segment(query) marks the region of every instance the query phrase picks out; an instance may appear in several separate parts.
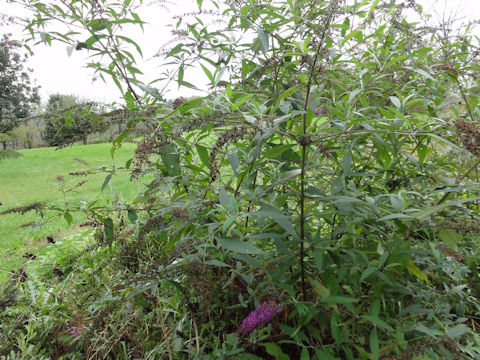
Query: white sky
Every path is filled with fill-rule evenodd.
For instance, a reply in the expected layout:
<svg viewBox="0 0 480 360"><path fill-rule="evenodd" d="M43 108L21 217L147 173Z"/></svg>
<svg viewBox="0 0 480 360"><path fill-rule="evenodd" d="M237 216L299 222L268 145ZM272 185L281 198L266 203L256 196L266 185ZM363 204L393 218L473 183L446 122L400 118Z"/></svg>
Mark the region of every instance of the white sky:
<svg viewBox="0 0 480 360"><path fill-rule="evenodd" d="M49 95L54 93L73 94L85 99L109 102L120 101L121 94L116 86L112 83L106 84L100 79L92 83L93 70L85 68L87 51L74 51L69 58L66 51L66 45L53 42L51 48L42 44L33 48L34 54L30 59L28 64L34 71L31 77L41 86L40 92L43 102L47 100ZM148 76L149 80L153 80L161 71L158 67L158 59L152 57L162 45L168 42L173 37L167 24L172 23L171 17L176 14L180 14L198 9L195 0L172 0L168 10L157 5L151 5L142 9L139 15L146 22L144 34L140 31L134 32L127 35L137 41L144 53L144 61L136 66ZM480 20L480 0L417 0L417 4L422 4L426 13L442 16L446 7L446 13L454 12L471 20ZM25 15L25 10L4 0L0 0L0 12L9 15ZM176 86L171 86L166 98L174 98L181 95L187 96L193 93L190 89L182 88L178 91ZM0 28L0 33L12 33L12 39L22 39L22 33L19 27L11 26L5 29ZM185 72L185 80L194 83L202 82L198 74ZM190 76L194 76L194 81Z"/></svg>
<svg viewBox="0 0 480 360"><path fill-rule="evenodd" d="M73 51L69 57L66 50L67 45L52 41L52 46L41 44L33 47L29 44L35 54L29 58L27 65L34 70L30 78L36 80L37 85L41 86L40 93L43 101L47 100L50 94L60 93L65 94L73 94L85 99L109 102L122 100L120 91L111 80L107 85L99 78L93 82L94 70L85 67L89 54L87 50ZM158 5L145 6L138 12L141 19L147 23L144 27L144 33L137 24L130 29L135 30L123 35L130 37L138 43L143 53L143 60L137 53L133 54L140 62L136 65L144 74L148 75L148 81L158 78L158 75L162 72L159 68L159 59L153 57L163 45L173 38L171 31L172 27L167 26L172 23L172 16L199 9L195 0L183 0L179 1L171 1L167 9ZM0 13L9 15L26 16L27 12L21 7L15 4L8 3L0 6ZM11 40L22 40L25 36L22 32L22 27L11 25L6 28L0 28L0 33L12 33ZM177 95L177 86L171 86L168 97L174 99ZM108 81L108 75L104 74L104 78ZM182 88L180 92L189 92ZM185 71L185 81L188 75ZM0 0L0 4L6 1ZM59 28L60 32L65 30Z"/></svg>

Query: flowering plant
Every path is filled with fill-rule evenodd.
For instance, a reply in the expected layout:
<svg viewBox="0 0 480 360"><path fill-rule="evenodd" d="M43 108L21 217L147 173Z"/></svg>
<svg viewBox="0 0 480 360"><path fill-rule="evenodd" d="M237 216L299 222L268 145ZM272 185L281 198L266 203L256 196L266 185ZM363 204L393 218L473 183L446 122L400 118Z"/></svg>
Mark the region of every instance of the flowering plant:
<svg viewBox="0 0 480 360"><path fill-rule="evenodd" d="M271 300L263 303L250 313L249 316L244 319L237 331L245 334L251 331L259 325L269 322L272 317L276 314L279 314L282 310L282 305L277 303L275 300Z"/></svg>

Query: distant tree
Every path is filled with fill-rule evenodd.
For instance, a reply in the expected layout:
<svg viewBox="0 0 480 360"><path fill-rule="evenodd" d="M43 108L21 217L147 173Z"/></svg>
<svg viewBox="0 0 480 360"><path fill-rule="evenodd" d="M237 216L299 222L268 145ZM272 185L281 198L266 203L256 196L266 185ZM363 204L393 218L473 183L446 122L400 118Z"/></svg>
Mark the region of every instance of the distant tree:
<svg viewBox="0 0 480 360"><path fill-rule="evenodd" d="M31 84L30 75L31 70L25 69L24 65L27 57L27 55L22 56L18 50L19 45L15 42L9 40L5 34L0 41L0 137L4 149L7 144L7 140L11 135L8 133L20 125L19 119L23 118L29 115L33 105L38 104L40 98L38 94L38 87Z"/></svg>
<svg viewBox="0 0 480 360"><path fill-rule="evenodd" d="M91 133L93 129L99 128L99 123L92 120L90 115L91 111L91 106L83 104L77 97L72 95L54 94L49 97L46 109L48 114L52 114L57 115L52 118L47 120L45 125L44 138L48 145L53 146L58 146L77 141L82 141L84 145L87 144L87 135Z"/></svg>

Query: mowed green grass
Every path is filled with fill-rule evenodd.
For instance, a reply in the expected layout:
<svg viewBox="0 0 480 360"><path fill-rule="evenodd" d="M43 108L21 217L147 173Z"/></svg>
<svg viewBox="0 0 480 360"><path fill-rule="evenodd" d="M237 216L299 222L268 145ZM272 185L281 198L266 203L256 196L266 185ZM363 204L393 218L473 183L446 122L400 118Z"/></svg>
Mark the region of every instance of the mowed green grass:
<svg viewBox="0 0 480 360"><path fill-rule="evenodd" d="M110 154L111 144L96 144L94 145L77 145L60 150L53 148L41 148L19 151L22 156L14 159L0 160L0 204L0 211L40 202L59 207L65 208L64 196L57 180L57 176L63 176L65 188L71 188L83 180L88 180L85 184L66 194L69 207L77 205L84 201L100 200L97 204L110 204L117 198L131 201L138 193L142 187L140 182L130 181L128 172L118 172L101 193L102 185L108 173L97 174L84 177L67 175L71 172L76 172L99 168L100 166L113 167L124 167L126 162L132 157L135 149L135 144L125 144L115 152L113 160ZM33 210L24 214L14 214L0 215L0 283L4 281L10 271L18 268L26 259L21 256L27 252L36 254L46 243L46 236L59 237L70 232L78 230L78 226L85 218L82 212L72 212L73 221L69 228L61 212L47 211L43 218ZM37 227L21 227L29 222L46 223ZM88 167L75 159L80 159L88 163Z"/></svg>

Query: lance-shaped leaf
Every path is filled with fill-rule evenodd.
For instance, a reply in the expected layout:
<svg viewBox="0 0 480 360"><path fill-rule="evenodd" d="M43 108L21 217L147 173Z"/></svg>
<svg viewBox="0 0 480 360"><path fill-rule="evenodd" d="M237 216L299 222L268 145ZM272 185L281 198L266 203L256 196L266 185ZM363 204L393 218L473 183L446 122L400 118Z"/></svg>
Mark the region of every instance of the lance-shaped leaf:
<svg viewBox="0 0 480 360"><path fill-rule="evenodd" d="M259 249L250 243L246 241L237 238L227 237L217 237L215 238L219 246L225 249L236 253L245 254L261 254L264 252L260 249Z"/></svg>
<svg viewBox="0 0 480 360"><path fill-rule="evenodd" d="M255 212L254 211L254 216L262 220L265 218L269 218L273 220L284 230L295 239L298 241L299 237L293 226L290 218L279 210L272 206L266 203L261 202L261 209Z"/></svg>

